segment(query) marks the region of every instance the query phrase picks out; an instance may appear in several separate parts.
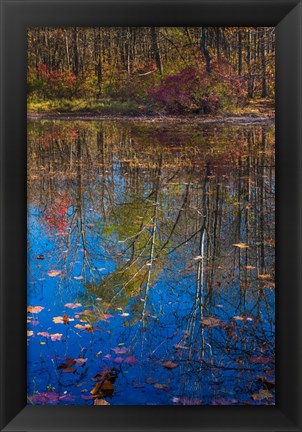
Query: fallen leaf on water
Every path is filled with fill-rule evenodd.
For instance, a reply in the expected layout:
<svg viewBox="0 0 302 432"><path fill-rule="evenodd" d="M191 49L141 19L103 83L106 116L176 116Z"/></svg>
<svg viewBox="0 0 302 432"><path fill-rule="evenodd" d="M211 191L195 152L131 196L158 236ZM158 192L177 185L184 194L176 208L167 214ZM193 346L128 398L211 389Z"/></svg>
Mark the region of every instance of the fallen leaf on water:
<svg viewBox="0 0 302 432"><path fill-rule="evenodd" d="M68 316L66 315L64 315L63 318L63 322L64 324L68 324L70 320Z"/></svg>
<svg viewBox="0 0 302 432"><path fill-rule="evenodd" d="M257 268L254 266L249 265L245 266L246 269L251 270Z"/></svg>
<svg viewBox="0 0 302 432"><path fill-rule="evenodd" d="M44 260L44 255L43 254L39 254L37 257L38 260Z"/></svg>
<svg viewBox="0 0 302 432"><path fill-rule="evenodd" d="M135 358L135 356L129 356L125 358L124 362L131 365L135 365L137 362Z"/></svg>
<svg viewBox="0 0 302 432"><path fill-rule="evenodd" d="M90 393L93 395L96 395L99 391L101 389L102 383L103 382L98 382L91 391Z"/></svg>
<svg viewBox="0 0 302 432"><path fill-rule="evenodd" d="M267 390L262 389L258 392L260 393L255 393L252 395L252 399L255 401L263 400L264 399L269 399L275 397Z"/></svg>
<svg viewBox="0 0 302 432"><path fill-rule="evenodd" d="M159 389L163 389L163 390L168 388L168 386L164 384L158 383L157 383L153 385L155 389L156 388Z"/></svg>
<svg viewBox="0 0 302 432"><path fill-rule="evenodd" d="M83 278L83 276L79 275L81 276L74 276L74 279L77 280L82 280Z"/></svg>
<svg viewBox="0 0 302 432"><path fill-rule="evenodd" d="M125 347L119 348L121 347L117 347L115 348L114 348L111 350L115 352L115 354L124 354L128 352L128 349Z"/></svg>
<svg viewBox="0 0 302 432"><path fill-rule="evenodd" d="M44 308L45 307L39 306L28 306L27 308L27 312L30 313L36 313L36 314L41 312Z"/></svg>
<svg viewBox="0 0 302 432"><path fill-rule="evenodd" d="M127 317L131 314L127 313L123 313L119 315L122 317Z"/></svg>
<svg viewBox="0 0 302 432"><path fill-rule="evenodd" d="M180 349L187 350L190 349L186 346L179 344L175 344L174 347L176 349Z"/></svg>
<svg viewBox="0 0 302 432"><path fill-rule="evenodd" d="M76 366L82 366L87 362L88 358L77 358L79 359L75 359L75 362Z"/></svg>
<svg viewBox="0 0 302 432"><path fill-rule="evenodd" d="M241 249L248 248L249 246L245 243L239 243L235 244L231 244L235 247L237 247Z"/></svg>
<svg viewBox="0 0 302 432"><path fill-rule="evenodd" d="M114 362L118 364L122 363L124 359L121 357L116 357L114 360Z"/></svg>
<svg viewBox="0 0 302 432"><path fill-rule="evenodd" d="M222 322L219 320L213 317L208 317L206 318L202 318L201 320L202 324L203 324L208 327L214 327L222 325Z"/></svg>
<svg viewBox="0 0 302 432"><path fill-rule="evenodd" d="M178 365L178 364L175 363L171 361L165 361L167 362L163 363L163 367L167 368L168 369L173 369L179 366Z"/></svg>
<svg viewBox="0 0 302 432"><path fill-rule="evenodd" d="M65 362L60 364L57 368L58 369L66 369L71 367L69 366L75 365L76 362L75 359L71 358L66 358Z"/></svg>
<svg viewBox="0 0 302 432"><path fill-rule="evenodd" d="M57 316L59 317L53 317L53 322L56 324L63 324L63 317L61 316Z"/></svg>
<svg viewBox="0 0 302 432"><path fill-rule="evenodd" d="M100 318L101 321L106 321L110 318L113 318L113 315L109 314L102 314L102 316Z"/></svg>
<svg viewBox="0 0 302 432"><path fill-rule="evenodd" d="M58 333L54 334L50 334L50 337L52 341L60 341L63 335Z"/></svg>
<svg viewBox="0 0 302 432"><path fill-rule="evenodd" d="M34 332L32 331L27 331L27 336L29 337L33 336Z"/></svg>
<svg viewBox="0 0 302 432"><path fill-rule="evenodd" d="M64 373L71 373L75 372L76 369L75 368L67 367L69 368L65 368L61 371Z"/></svg>
<svg viewBox="0 0 302 432"><path fill-rule="evenodd" d="M258 279L263 280L271 280L272 278L273 277L269 274L259 274L258 277Z"/></svg>
<svg viewBox="0 0 302 432"><path fill-rule="evenodd" d="M50 334L46 332L38 332L37 335L48 338L50 337Z"/></svg>
<svg viewBox="0 0 302 432"><path fill-rule="evenodd" d="M65 304L65 307L73 309L78 308L82 306L82 304L78 303L69 303Z"/></svg>
<svg viewBox="0 0 302 432"><path fill-rule="evenodd" d="M93 331L93 326L89 324L82 325L80 324L76 324L74 327L81 330L92 331Z"/></svg>
<svg viewBox="0 0 302 432"><path fill-rule="evenodd" d="M96 398L95 400L94 398L94 405L99 405L104 406L109 405L111 404L104 399L100 399Z"/></svg>
<svg viewBox="0 0 302 432"><path fill-rule="evenodd" d="M234 316L233 318L234 320L245 321L253 321L253 318L245 316Z"/></svg>
<svg viewBox="0 0 302 432"><path fill-rule="evenodd" d="M48 272L48 276L53 277L55 277L61 274L61 270L50 270L52 271Z"/></svg>

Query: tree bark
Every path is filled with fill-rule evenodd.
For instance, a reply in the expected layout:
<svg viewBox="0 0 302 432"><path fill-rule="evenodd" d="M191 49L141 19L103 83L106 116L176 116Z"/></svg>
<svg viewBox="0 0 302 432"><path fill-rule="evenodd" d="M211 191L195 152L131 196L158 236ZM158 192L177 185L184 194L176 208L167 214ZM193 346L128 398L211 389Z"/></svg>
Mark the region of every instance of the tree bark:
<svg viewBox="0 0 302 432"><path fill-rule="evenodd" d="M163 70L161 59L160 51L159 47L158 42L157 32L155 27L150 27L150 35L151 39L152 53L155 59L158 71L162 76Z"/></svg>
<svg viewBox="0 0 302 432"><path fill-rule="evenodd" d="M201 30L201 49L203 54L205 58L206 64L206 71L209 75L211 71L211 58L206 46L207 45L206 36L206 27L202 27Z"/></svg>

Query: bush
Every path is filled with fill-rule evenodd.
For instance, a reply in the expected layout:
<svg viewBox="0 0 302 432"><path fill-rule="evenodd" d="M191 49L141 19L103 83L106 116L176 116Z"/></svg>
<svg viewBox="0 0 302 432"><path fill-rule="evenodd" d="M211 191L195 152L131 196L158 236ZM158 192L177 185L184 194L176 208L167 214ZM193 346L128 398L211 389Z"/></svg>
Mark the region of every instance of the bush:
<svg viewBox="0 0 302 432"><path fill-rule="evenodd" d="M228 107L232 104L237 104L244 101L246 96L246 85L245 80L241 77L234 76L234 72L228 62L221 60L212 64L212 69L210 74L206 73L204 67L191 66L173 75L166 77L158 87L149 91L149 98L159 106L164 109L169 113L175 114L192 112L196 112L204 114L215 114L219 109Z"/></svg>

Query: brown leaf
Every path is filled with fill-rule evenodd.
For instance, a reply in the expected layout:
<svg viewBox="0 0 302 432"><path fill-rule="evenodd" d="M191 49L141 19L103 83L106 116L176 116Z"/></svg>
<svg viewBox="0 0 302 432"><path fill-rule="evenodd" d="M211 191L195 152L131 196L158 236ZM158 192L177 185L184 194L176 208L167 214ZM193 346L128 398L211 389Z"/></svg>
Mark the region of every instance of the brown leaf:
<svg viewBox="0 0 302 432"><path fill-rule="evenodd" d="M161 389L167 389L168 387L167 385L159 383L155 383L157 384L154 384L154 388Z"/></svg>
<svg viewBox="0 0 302 432"><path fill-rule="evenodd" d="M111 382L112 381L106 380L102 383L101 387L102 393L103 391L104 396L111 396L113 394L114 390L114 388Z"/></svg>
<svg viewBox="0 0 302 432"><path fill-rule="evenodd" d="M274 396L267 390L262 389L258 392L260 393L255 393L252 395L252 399L255 401L267 399L273 398Z"/></svg>
<svg viewBox="0 0 302 432"><path fill-rule="evenodd" d="M30 337L34 335L34 332L30 330L31 331L27 331L27 337Z"/></svg>
<svg viewBox="0 0 302 432"><path fill-rule="evenodd" d="M167 368L168 369L173 369L179 366L178 365L178 364L175 363L171 361L165 361L167 362L163 363L163 367Z"/></svg>
<svg viewBox="0 0 302 432"><path fill-rule="evenodd" d="M64 324L68 324L69 322L69 317L66 315L64 315L63 318L63 322Z"/></svg>
<svg viewBox="0 0 302 432"><path fill-rule="evenodd" d="M94 405L99 405L106 406L104 405L109 405L111 404L104 399L96 399L98 398L94 399Z"/></svg>
<svg viewBox="0 0 302 432"><path fill-rule="evenodd" d="M214 327L221 326L222 324L222 322L214 317L209 317L201 319L202 324L209 327Z"/></svg>
<svg viewBox="0 0 302 432"><path fill-rule="evenodd" d="M90 393L93 395L97 395L95 394L99 393L100 388L101 390L102 382L98 382L94 387L92 391Z"/></svg>
<svg viewBox="0 0 302 432"><path fill-rule="evenodd" d="M68 368L63 368L62 372L65 373L71 373L75 372L76 369L75 368L67 367Z"/></svg>

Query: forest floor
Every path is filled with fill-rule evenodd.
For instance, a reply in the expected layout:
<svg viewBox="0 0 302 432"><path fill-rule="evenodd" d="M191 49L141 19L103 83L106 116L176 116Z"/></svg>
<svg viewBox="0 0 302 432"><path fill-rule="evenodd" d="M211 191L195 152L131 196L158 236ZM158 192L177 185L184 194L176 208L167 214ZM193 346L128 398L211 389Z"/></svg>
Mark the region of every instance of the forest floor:
<svg viewBox="0 0 302 432"><path fill-rule="evenodd" d="M275 104L273 99L256 99L248 102L245 106L236 108L226 112L221 112L215 115L189 114L170 115L165 113L149 112L142 106L134 106L130 103L112 102L111 105L107 105L102 102L96 101L88 101L84 102L80 100L66 101L29 101L27 115L29 119L37 119L45 120L50 119L57 120L61 119L70 120L92 120L105 119L120 120L118 119L155 122L173 122L178 121L186 122L195 121L199 123L244 123L273 122L275 114Z"/></svg>

